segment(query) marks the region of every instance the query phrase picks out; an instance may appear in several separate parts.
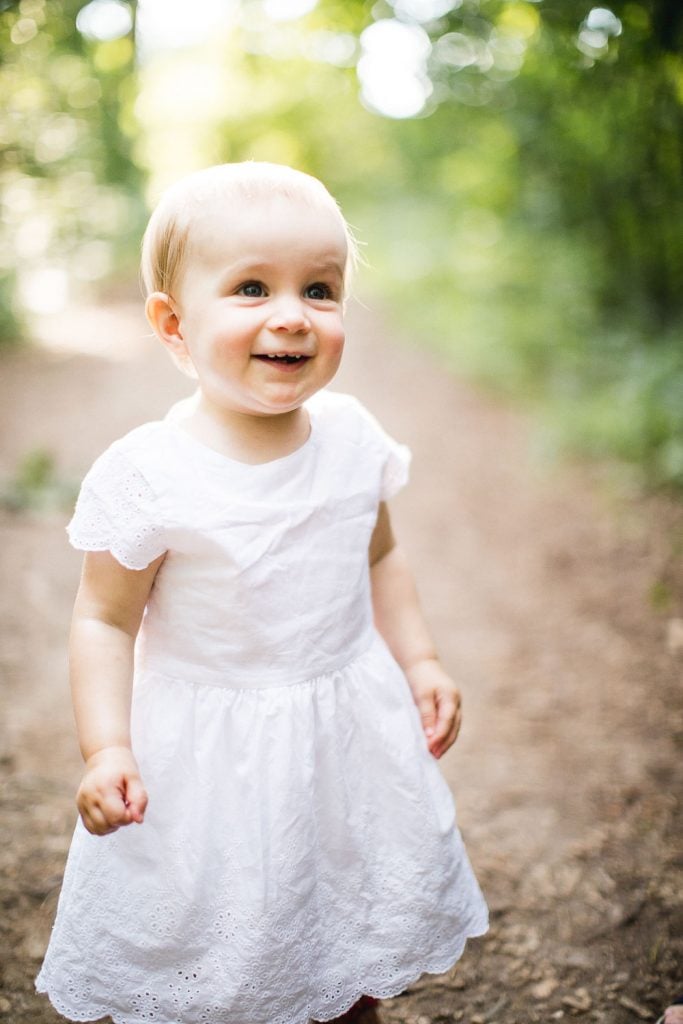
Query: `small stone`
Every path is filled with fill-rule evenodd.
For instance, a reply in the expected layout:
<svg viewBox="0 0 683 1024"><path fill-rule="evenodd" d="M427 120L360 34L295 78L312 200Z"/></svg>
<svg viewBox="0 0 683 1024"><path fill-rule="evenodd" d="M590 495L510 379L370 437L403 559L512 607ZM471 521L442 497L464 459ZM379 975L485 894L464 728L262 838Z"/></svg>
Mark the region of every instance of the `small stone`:
<svg viewBox="0 0 683 1024"><path fill-rule="evenodd" d="M0 1013L8 1013L11 1009L11 1004L9 1000L3 997L0 997Z"/></svg>
<svg viewBox="0 0 683 1024"><path fill-rule="evenodd" d="M550 997L557 988L559 983L555 978L547 977L531 987L531 993L534 999L540 1000L544 1000Z"/></svg>
<svg viewBox="0 0 683 1024"><path fill-rule="evenodd" d="M44 957L47 944L47 937L38 934L34 934L27 937L22 944L22 951L27 957L33 960L40 960Z"/></svg>
<svg viewBox="0 0 683 1024"><path fill-rule="evenodd" d="M671 618L667 624L667 647L670 654L677 654L683 652L683 618Z"/></svg>
<svg viewBox="0 0 683 1024"><path fill-rule="evenodd" d="M583 1013L592 1008L592 1000L590 995L585 988L579 988L571 995L562 997L562 1003L577 1013Z"/></svg>
<svg viewBox="0 0 683 1024"><path fill-rule="evenodd" d="M631 1011L643 1020L650 1020L653 1015L649 1009L632 999L626 996L619 996L618 999L619 1004L626 1009Z"/></svg>
<svg viewBox="0 0 683 1024"><path fill-rule="evenodd" d="M470 1017L470 1024L485 1024L485 1018L479 1014L475 1014Z"/></svg>

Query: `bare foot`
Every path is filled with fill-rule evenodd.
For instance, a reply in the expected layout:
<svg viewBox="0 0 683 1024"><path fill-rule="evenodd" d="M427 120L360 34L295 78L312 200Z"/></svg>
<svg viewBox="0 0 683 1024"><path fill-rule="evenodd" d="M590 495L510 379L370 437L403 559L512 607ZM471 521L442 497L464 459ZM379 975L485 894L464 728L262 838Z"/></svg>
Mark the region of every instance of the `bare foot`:
<svg viewBox="0 0 683 1024"><path fill-rule="evenodd" d="M676 1004L668 1007L664 1012L662 1020L663 1020L663 1024L683 1024L683 1004Z"/></svg>

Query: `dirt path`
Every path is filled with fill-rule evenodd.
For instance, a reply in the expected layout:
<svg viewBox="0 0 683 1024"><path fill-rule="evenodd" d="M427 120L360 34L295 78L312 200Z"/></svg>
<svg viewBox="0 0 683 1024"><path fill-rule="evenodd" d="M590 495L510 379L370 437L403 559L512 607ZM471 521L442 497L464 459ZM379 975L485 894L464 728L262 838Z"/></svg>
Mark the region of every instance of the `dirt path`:
<svg viewBox="0 0 683 1024"><path fill-rule="evenodd" d="M387 1024L504 1024L575 1019L619 1024L656 1019L666 998L683 989L683 876L680 799L683 789L683 567L683 509L666 501L610 492L582 470L551 471L534 460L525 420L466 389L423 353L387 343L368 313L355 309L348 358L336 386L359 394L397 437L414 447L413 486L396 500L395 521L416 569L423 600L443 655L465 690L466 723L462 737L442 765L457 794L461 827L493 912L491 934L472 945L451 976L426 980L383 1008ZM0 789L0 1019L17 1024L47 1024L61 1019L33 992L32 983L47 937L74 818L72 794L80 770L67 695L64 644L80 559L63 541L64 513L3 514L0 519L2 537ZM137 307L121 304L105 311L78 310L43 330L60 352L35 351L6 357L0 365L0 473L10 474L27 451L51 450L62 476L77 478L108 442L139 422L157 417L184 389L183 382L149 338ZM63 346L95 350L103 355L66 354Z"/></svg>

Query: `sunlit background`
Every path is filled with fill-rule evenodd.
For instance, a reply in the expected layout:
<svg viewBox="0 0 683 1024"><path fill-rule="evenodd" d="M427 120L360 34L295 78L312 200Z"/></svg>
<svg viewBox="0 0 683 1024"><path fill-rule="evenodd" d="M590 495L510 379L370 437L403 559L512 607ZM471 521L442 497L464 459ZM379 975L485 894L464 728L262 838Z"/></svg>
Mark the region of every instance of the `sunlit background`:
<svg viewBox="0 0 683 1024"><path fill-rule="evenodd" d="M549 443L625 460L649 483L683 486L683 109L682 6L678 0L617 0L608 7L567 0L140 0L138 4L121 0L0 0L0 131L3 232L0 244L0 337L8 345L31 336L33 317L57 315L70 304L135 288L137 247L150 203L167 182L206 163L254 158L295 164L325 179L364 241L368 261L360 286L414 342L433 347L459 371L540 409Z"/></svg>

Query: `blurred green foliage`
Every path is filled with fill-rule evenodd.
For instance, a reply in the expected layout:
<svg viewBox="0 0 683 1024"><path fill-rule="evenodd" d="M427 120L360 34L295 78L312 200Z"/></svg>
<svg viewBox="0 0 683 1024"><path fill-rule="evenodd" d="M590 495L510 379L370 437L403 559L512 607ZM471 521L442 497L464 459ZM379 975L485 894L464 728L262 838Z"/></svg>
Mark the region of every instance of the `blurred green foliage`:
<svg viewBox="0 0 683 1024"><path fill-rule="evenodd" d="M105 42L84 38L74 24L82 3L22 0L2 14L0 89L13 99L0 120L1 141L11 160L0 173L23 252L17 264L3 247L0 260L7 273L0 303L9 310L12 266L22 277L27 261L67 260L72 274L122 257L139 234L139 190L144 179L151 197L170 180L205 163L252 158L292 163L324 178L367 244L369 267L361 276L405 333L438 349L454 367L542 409L546 444L618 457L634 465L649 483L683 486L683 175L683 7L678 0L613 0L605 7L569 0L321 0L300 17L281 16L291 0L234 0L225 30L211 31L198 46L148 47L139 66L133 64L133 32ZM32 209L51 207L50 229L26 230ZM377 50L378 30L401 29ZM36 21L36 33L16 26L27 19ZM40 199L27 210L27 194Z"/></svg>
<svg viewBox="0 0 683 1024"><path fill-rule="evenodd" d="M130 155L135 128L131 112L136 93L133 34L134 4L125 5L130 13L130 28L122 36L102 41L86 37L77 27L77 17L85 4L80 0L4 0L0 14L0 188L2 234L0 238L0 342L15 340L20 330L20 303L37 312L57 311L67 289L78 294L78 285L103 278L131 258L144 218L144 204L140 196L142 176Z"/></svg>
<svg viewBox="0 0 683 1024"><path fill-rule="evenodd" d="M46 512L71 509L77 496L79 486L77 481L63 479L58 475L53 454L46 449L35 449L27 453L20 461L13 476L6 480L0 480L0 507L13 512L23 512L27 511Z"/></svg>

